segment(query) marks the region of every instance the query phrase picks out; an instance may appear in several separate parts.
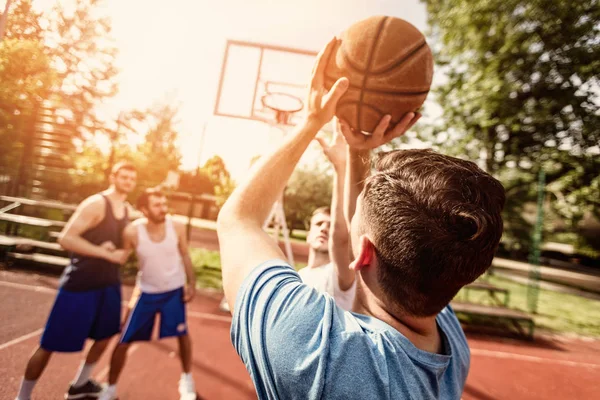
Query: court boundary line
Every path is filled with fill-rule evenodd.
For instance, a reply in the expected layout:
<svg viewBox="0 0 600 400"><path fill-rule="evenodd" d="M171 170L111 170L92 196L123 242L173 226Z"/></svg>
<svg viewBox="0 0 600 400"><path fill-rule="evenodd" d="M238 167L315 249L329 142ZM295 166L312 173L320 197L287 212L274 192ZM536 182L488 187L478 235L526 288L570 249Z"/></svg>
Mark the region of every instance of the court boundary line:
<svg viewBox="0 0 600 400"><path fill-rule="evenodd" d="M38 335L43 332L43 328L39 328L39 329L11 340L5 343L1 344L0 345L0 351L1 351L13 345L20 343Z"/></svg>
<svg viewBox="0 0 600 400"><path fill-rule="evenodd" d="M559 359L555 359L514 353L498 351L482 349L470 348L471 355L489 357L517 360L536 362L539 363L560 364L559 365L583 367L596 368L600 368L600 364L572 361Z"/></svg>

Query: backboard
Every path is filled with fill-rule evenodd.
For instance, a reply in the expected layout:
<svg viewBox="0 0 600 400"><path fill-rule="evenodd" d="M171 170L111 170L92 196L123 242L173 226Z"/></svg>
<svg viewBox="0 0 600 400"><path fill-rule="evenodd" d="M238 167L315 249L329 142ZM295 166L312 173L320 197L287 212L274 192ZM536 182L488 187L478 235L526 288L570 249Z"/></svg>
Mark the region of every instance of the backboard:
<svg viewBox="0 0 600 400"><path fill-rule="evenodd" d="M232 40L227 40L221 71L213 115L219 116L260 121L272 124L276 122L275 112L267 107L262 100L264 95L271 93L283 93L304 100L307 93L307 87L317 52L308 50L297 49L260 43ZM292 115L287 124L296 125L303 115L303 110Z"/></svg>

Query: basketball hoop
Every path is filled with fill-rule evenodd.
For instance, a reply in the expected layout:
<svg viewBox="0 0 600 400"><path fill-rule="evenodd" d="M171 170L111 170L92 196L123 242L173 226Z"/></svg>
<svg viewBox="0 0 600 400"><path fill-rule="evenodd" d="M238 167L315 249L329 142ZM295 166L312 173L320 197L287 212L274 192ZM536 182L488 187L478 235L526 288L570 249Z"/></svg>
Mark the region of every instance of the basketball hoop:
<svg viewBox="0 0 600 400"><path fill-rule="evenodd" d="M293 114L303 109L304 105L303 101L299 98L291 94L278 92L264 94L261 99L263 106L274 111L275 113L275 122L279 125L291 125L290 119Z"/></svg>

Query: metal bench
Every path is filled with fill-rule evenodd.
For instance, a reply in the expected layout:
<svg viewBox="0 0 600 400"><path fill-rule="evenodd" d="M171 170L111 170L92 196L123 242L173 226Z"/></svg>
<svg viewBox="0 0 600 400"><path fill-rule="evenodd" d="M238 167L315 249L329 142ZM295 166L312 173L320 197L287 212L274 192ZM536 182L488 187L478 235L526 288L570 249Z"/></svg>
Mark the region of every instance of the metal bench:
<svg viewBox="0 0 600 400"><path fill-rule="evenodd" d="M488 306L470 303L466 303L453 301L451 305L456 314L461 314L469 316L482 317L482 318L509 321L519 334L521 336L525 337L530 340L533 340L535 325L533 318L527 313L517 310L501 307Z"/></svg>

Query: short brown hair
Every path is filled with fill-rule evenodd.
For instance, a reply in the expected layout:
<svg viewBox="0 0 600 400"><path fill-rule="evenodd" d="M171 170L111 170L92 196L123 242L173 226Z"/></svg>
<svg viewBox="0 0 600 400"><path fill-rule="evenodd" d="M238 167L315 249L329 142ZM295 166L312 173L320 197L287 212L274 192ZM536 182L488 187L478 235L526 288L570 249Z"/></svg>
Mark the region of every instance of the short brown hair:
<svg viewBox="0 0 600 400"><path fill-rule="evenodd" d="M127 170L135 172L137 172L136 168L131 162L127 161L120 161L113 165L111 169L111 173L112 175L116 175L119 171L123 170Z"/></svg>
<svg viewBox="0 0 600 400"><path fill-rule="evenodd" d="M401 312L420 317L435 315L443 309L463 286L473 281L490 266L502 234L503 224L501 214L505 201L505 192L500 182L479 168L475 163L436 153L430 150L406 150L383 153L376 164L377 171L367 180L363 194L361 229L371 235L378 263L378 280L386 297Z"/></svg>
<svg viewBox="0 0 600 400"><path fill-rule="evenodd" d="M155 197L163 197L166 195L159 189L161 188L147 188L140 194L137 200L136 204L136 208L139 210L144 207L148 208L149 204L149 198L154 196Z"/></svg>
<svg viewBox="0 0 600 400"><path fill-rule="evenodd" d="M320 207L314 210L312 214L311 213L311 218L318 214L323 214L330 215L331 213L330 207L324 206L326 207Z"/></svg>

